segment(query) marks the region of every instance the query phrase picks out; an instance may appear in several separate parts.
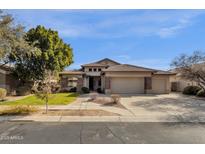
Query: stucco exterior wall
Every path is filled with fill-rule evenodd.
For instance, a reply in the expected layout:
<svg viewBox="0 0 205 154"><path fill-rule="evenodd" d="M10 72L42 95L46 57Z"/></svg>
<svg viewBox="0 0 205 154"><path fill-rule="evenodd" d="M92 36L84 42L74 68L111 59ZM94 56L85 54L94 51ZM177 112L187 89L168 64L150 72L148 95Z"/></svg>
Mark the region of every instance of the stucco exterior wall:
<svg viewBox="0 0 205 154"><path fill-rule="evenodd" d="M84 76L83 79L83 87L85 87L89 88L89 77L88 76Z"/></svg>
<svg viewBox="0 0 205 154"><path fill-rule="evenodd" d="M86 75L89 76L100 76L101 74L101 72L86 72Z"/></svg>
<svg viewBox="0 0 205 154"><path fill-rule="evenodd" d="M105 77L103 76L101 76L101 91L104 91L105 89Z"/></svg>
<svg viewBox="0 0 205 154"><path fill-rule="evenodd" d="M102 69L101 70L105 68L104 66L84 66L84 71L85 73L89 73L90 72L89 69L92 69L92 70L91 74L92 72L96 73L99 72L98 69ZM97 72L94 72L93 68L94 69L95 67L96 71Z"/></svg>

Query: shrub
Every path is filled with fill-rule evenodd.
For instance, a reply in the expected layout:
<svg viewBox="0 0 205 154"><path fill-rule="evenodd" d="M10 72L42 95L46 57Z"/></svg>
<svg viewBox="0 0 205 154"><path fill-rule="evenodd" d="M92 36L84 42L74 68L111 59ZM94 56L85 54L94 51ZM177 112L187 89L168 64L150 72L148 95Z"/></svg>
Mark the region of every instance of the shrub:
<svg viewBox="0 0 205 154"><path fill-rule="evenodd" d="M90 93L90 90L86 87L82 87L81 89L83 93Z"/></svg>
<svg viewBox="0 0 205 154"><path fill-rule="evenodd" d="M17 88L16 93L17 95L22 96L29 95L31 92L31 87L29 86L21 86Z"/></svg>
<svg viewBox="0 0 205 154"><path fill-rule="evenodd" d="M198 91L196 95L199 97L205 97L205 90L204 89L200 89L202 90Z"/></svg>
<svg viewBox="0 0 205 154"><path fill-rule="evenodd" d="M101 88L97 88L97 92L99 93L103 93L102 92Z"/></svg>
<svg viewBox="0 0 205 154"><path fill-rule="evenodd" d="M113 103L117 104L120 103L120 95L118 95L114 94L116 95L111 95L111 97L113 101Z"/></svg>
<svg viewBox="0 0 205 154"><path fill-rule="evenodd" d="M77 92L77 88L76 87L72 87L69 91L70 92Z"/></svg>
<svg viewBox="0 0 205 154"><path fill-rule="evenodd" d="M184 88L183 93L183 94L192 95L196 95L198 92L199 90L200 92L201 88L197 86L188 86Z"/></svg>
<svg viewBox="0 0 205 154"><path fill-rule="evenodd" d="M25 115L36 112L39 110L35 107L31 106L13 106L8 108L7 108L1 111L0 110L0 115Z"/></svg>
<svg viewBox="0 0 205 154"><path fill-rule="evenodd" d="M2 102L5 98L7 93L7 90L2 88L0 88L0 99Z"/></svg>

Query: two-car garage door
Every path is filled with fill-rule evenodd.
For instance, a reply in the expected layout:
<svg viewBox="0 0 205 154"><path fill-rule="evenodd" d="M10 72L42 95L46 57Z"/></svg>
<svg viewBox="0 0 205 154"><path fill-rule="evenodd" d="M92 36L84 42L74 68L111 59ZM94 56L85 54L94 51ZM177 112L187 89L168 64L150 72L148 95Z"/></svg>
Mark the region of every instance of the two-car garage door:
<svg viewBox="0 0 205 154"><path fill-rule="evenodd" d="M134 77L114 77L112 78L111 79L111 85L110 83L111 89L111 93L128 94L143 94L144 92L144 78L142 77L132 78Z"/></svg>
<svg viewBox="0 0 205 154"><path fill-rule="evenodd" d="M143 94L145 92L144 87L144 78L142 77L112 77L111 80L110 85L111 89L111 93L126 94ZM162 78L154 77L152 79L152 88L151 93L156 94L161 94L166 93L166 82L167 84L166 78Z"/></svg>

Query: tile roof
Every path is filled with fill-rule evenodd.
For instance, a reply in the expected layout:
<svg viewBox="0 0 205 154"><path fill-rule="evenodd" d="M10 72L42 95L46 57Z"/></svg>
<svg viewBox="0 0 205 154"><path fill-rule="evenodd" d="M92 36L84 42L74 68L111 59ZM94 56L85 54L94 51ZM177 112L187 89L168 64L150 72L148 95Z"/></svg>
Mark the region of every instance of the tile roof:
<svg viewBox="0 0 205 154"><path fill-rule="evenodd" d="M110 61L119 65L120 63L115 61L108 58L104 58L104 59L98 61L95 63L99 63L105 61Z"/></svg>
<svg viewBox="0 0 205 154"><path fill-rule="evenodd" d="M108 66L104 64L92 63L88 63L90 64L85 64L81 66L96 66L99 67L97 66L101 67L105 67Z"/></svg>
<svg viewBox="0 0 205 154"><path fill-rule="evenodd" d="M124 71L135 71L150 72L156 72L157 70L152 69L139 66L132 65L126 64L122 64L118 65L110 66L109 68L105 69L102 70L106 72L107 71L117 71L115 72Z"/></svg>
<svg viewBox="0 0 205 154"><path fill-rule="evenodd" d="M168 71L157 70L157 72L153 74L164 75L176 75L176 73Z"/></svg>
<svg viewBox="0 0 205 154"><path fill-rule="evenodd" d="M104 58L104 59L91 63L81 65L84 66L100 66L104 67L109 66L105 64L101 64L101 62L106 61L110 61L116 64L117 65L121 64L117 62L108 58Z"/></svg>
<svg viewBox="0 0 205 154"><path fill-rule="evenodd" d="M106 69L104 69L101 71L108 72L151 72L155 74L162 75L174 75L175 73L167 71L158 70L144 67L132 65L126 64L122 64L120 65L115 65L110 67Z"/></svg>

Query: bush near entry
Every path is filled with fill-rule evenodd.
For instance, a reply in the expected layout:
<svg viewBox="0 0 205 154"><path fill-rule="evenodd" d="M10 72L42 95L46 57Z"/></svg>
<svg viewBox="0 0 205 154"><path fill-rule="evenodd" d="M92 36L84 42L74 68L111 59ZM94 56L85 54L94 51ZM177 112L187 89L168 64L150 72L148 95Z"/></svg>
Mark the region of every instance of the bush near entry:
<svg viewBox="0 0 205 154"><path fill-rule="evenodd" d="M83 93L90 93L90 90L86 87L82 87L81 89Z"/></svg>
<svg viewBox="0 0 205 154"><path fill-rule="evenodd" d="M196 86L188 86L184 88L183 93L183 94L190 95L195 95L202 89L200 87Z"/></svg>
<svg viewBox="0 0 205 154"><path fill-rule="evenodd" d="M205 90L201 89L202 90L198 91L196 95L199 97L205 97Z"/></svg>
<svg viewBox="0 0 205 154"><path fill-rule="evenodd" d="M73 87L68 91L71 92L77 92L77 87Z"/></svg>
<svg viewBox="0 0 205 154"><path fill-rule="evenodd" d="M101 88L97 88L97 92L99 93L103 93L102 92Z"/></svg>

